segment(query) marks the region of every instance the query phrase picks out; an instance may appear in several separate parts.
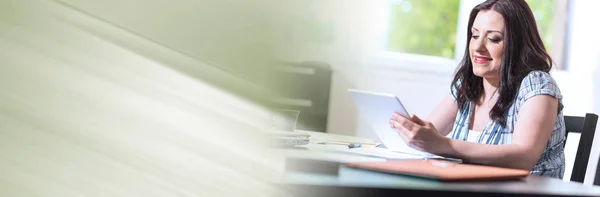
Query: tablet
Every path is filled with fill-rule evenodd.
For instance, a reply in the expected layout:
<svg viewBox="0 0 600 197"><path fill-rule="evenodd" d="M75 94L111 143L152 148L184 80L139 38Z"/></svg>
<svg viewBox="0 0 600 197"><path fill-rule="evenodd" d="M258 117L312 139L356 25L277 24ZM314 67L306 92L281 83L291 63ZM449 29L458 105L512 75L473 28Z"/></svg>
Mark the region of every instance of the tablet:
<svg viewBox="0 0 600 197"><path fill-rule="evenodd" d="M389 113L388 121L394 111L406 117L410 119L410 115L397 96L390 94L375 92L363 91L365 90L348 89L348 91L351 95L355 103L359 106L359 110L366 110L372 113Z"/></svg>
<svg viewBox="0 0 600 197"><path fill-rule="evenodd" d="M396 112L406 117L410 118L410 115L399 99L396 95L383 93L366 91L353 89L348 89L350 96L354 102L360 114L360 118L365 120L370 126L385 146L392 151L419 155L431 157L436 155L414 149L408 146L396 131L390 128L389 121L395 111Z"/></svg>

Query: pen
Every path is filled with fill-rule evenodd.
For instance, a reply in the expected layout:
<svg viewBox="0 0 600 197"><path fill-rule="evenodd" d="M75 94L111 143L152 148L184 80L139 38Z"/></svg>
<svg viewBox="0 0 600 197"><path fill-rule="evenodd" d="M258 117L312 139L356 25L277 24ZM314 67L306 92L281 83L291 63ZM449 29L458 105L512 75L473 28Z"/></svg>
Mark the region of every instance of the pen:
<svg viewBox="0 0 600 197"><path fill-rule="evenodd" d="M322 141L326 143L338 144L342 144L346 145L354 143L360 143L365 145L369 145L376 146L380 145L380 143L376 143L360 142L350 142L346 141L332 140L325 140L327 141Z"/></svg>
<svg viewBox="0 0 600 197"><path fill-rule="evenodd" d="M350 144L347 146L350 148L358 148L362 146L363 145L359 142L354 143Z"/></svg>

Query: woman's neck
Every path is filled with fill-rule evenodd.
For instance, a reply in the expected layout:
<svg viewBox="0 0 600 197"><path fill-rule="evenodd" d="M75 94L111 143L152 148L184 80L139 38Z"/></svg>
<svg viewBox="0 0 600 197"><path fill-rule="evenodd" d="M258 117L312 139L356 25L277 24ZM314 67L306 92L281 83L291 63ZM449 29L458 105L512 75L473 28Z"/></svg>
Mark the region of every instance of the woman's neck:
<svg viewBox="0 0 600 197"><path fill-rule="evenodd" d="M492 99L497 98L498 94L497 92L499 85L499 78L483 78L483 92L482 99L485 99L480 102L492 101Z"/></svg>

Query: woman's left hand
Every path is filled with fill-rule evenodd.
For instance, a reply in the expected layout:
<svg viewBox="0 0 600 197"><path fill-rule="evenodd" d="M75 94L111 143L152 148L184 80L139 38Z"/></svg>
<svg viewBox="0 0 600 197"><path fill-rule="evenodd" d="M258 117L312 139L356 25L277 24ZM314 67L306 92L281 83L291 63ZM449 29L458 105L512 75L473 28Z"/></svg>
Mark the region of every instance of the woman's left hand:
<svg viewBox="0 0 600 197"><path fill-rule="evenodd" d="M405 141L408 145L416 149L423 151L429 152L435 154L439 152L443 147L445 143L444 142L447 138L440 135L438 131L431 122L425 121L414 115L409 119L395 112L389 122L391 128L395 130Z"/></svg>

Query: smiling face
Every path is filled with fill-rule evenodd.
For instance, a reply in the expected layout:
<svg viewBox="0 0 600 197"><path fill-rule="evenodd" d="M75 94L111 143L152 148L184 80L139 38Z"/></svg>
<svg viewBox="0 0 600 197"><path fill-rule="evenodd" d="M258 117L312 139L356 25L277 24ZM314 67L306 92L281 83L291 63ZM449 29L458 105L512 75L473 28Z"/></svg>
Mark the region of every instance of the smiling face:
<svg viewBox="0 0 600 197"><path fill-rule="evenodd" d="M492 10L482 10L477 15L471 28L472 36L469 45L469 51L473 67L473 73L477 76L489 79L494 79L496 80L500 78L500 70L503 51L505 26L504 19L500 13Z"/></svg>

